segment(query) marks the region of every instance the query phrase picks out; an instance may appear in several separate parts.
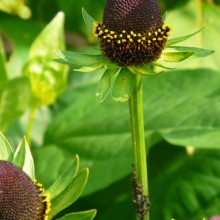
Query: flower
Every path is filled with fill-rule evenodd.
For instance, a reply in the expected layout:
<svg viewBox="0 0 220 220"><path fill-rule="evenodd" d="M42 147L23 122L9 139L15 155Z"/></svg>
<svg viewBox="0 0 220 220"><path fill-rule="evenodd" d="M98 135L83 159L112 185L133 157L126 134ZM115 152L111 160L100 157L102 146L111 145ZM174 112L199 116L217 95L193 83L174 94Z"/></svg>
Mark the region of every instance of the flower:
<svg viewBox="0 0 220 220"><path fill-rule="evenodd" d="M88 169L86 168L79 170L79 157L76 155L65 170L48 189L44 190L43 185L38 183L35 179L34 161L28 145L25 138L22 141L17 148L15 152L13 152L12 148L2 133L0 131L0 211L0 220L47 220L56 219L57 214L69 206L78 199L84 188L88 178ZM67 219L75 219L79 216L83 219L92 220L96 214L96 210L89 210L82 212L73 212L62 216L59 220Z"/></svg>
<svg viewBox="0 0 220 220"><path fill-rule="evenodd" d="M25 220L48 220L48 214L50 210L50 204L49 197L45 194L43 194L44 188L43 190L42 185L32 181L28 175L24 171L8 161L0 160L0 219L5 220L16 220L20 219Z"/></svg>
<svg viewBox="0 0 220 220"><path fill-rule="evenodd" d="M102 51L104 56L117 63L121 66L125 66L146 64L158 59L160 56L169 36L170 28L163 23L161 13L156 0L139 0L135 1L131 0L108 0L104 12L102 25L94 21L94 33L99 38Z"/></svg>
<svg viewBox="0 0 220 220"><path fill-rule="evenodd" d="M166 65L166 63L175 62L180 62L188 58L196 58L205 57L213 53L213 51L194 47L176 46L176 44L188 39L201 31L202 29L191 34L171 39L169 38L171 28L164 24L165 16L162 17L156 0L107 0L103 15L103 20L102 24L96 21L83 9L82 12L84 20L88 28L99 40L100 48L95 47L81 52L59 51L55 51L60 59L56 59L57 62L71 66L74 71L83 72L93 72L99 69L103 69L103 75L100 80L97 87L96 94L98 101L103 102L110 93L113 101L124 102L128 100L132 94L135 82L135 75L144 75L142 76L157 75L163 73L165 69L175 69Z"/></svg>

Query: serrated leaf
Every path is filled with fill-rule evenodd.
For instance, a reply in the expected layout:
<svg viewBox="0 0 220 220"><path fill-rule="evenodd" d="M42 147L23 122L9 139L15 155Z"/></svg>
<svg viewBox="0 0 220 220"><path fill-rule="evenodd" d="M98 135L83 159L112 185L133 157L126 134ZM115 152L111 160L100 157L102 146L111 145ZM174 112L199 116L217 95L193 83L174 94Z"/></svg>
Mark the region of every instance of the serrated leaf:
<svg viewBox="0 0 220 220"><path fill-rule="evenodd" d="M52 200L65 190L71 182L75 176L78 171L79 165L79 158L77 154L76 156L64 173L48 188L45 193L50 195L50 199Z"/></svg>
<svg viewBox="0 0 220 220"><path fill-rule="evenodd" d="M84 8L82 8L82 13L84 21L86 25L90 32L93 32L94 27L93 27L95 20L88 14Z"/></svg>
<svg viewBox="0 0 220 220"><path fill-rule="evenodd" d="M12 148L7 140L4 135L0 132L0 160L2 160L11 161L11 160L13 157L13 152Z"/></svg>
<svg viewBox="0 0 220 220"><path fill-rule="evenodd" d="M88 66L98 62L103 57L100 55L94 55L77 52L65 51L54 51L58 57L59 56L63 61L64 59L64 63L70 65L81 67L86 66ZM58 61L59 63L59 60Z"/></svg>
<svg viewBox="0 0 220 220"><path fill-rule="evenodd" d="M160 60L168 62L180 62L194 55L194 52L179 52L163 51L161 55Z"/></svg>
<svg viewBox="0 0 220 220"><path fill-rule="evenodd" d="M8 81L4 85L1 89L0 92L0 130L2 131L6 129L6 128L12 120L20 116L26 109L29 103L30 93L30 85L28 80L26 77L23 77L19 78Z"/></svg>
<svg viewBox="0 0 220 220"><path fill-rule="evenodd" d="M58 220L90 220L94 219L94 218L96 214L96 210L88 210L90 211L86 211L73 213L68 214L62 217L57 219Z"/></svg>
<svg viewBox="0 0 220 220"><path fill-rule="evenodd" d="M17 148L14 155L13 163L19 167L33 180L35 179L35 175L34 160L33 160L29 145L28 144L25 137L23 139Z"/></svg>
<svg viewBox="0 0 220 220"><path fill-rule="evenodd" d="M167 44L166 42L166 47L168 47L178 43L186 40L199 33L200 32L204 29L204 27L199 30L191 34L180 37L175 38L171 39L168 39Z"/></svg>
<svg viewBox="0 0 220 220"><path fill-rule="evenodd" d="M173 47L169 47L169 49L179 52L190 52L194 54L189 58L199 58L206 57L212 54L213 53L215 52L213 50L209 50L201 48L192 47L176 46L171 46Z"/></svg>
<svg viewBox="0 0 220 220"><path fill-rule="evenodd" d="M113 78L118 71L120 71L120 69L107 69L104 73L98 84L96 91L96 96L98 100L98 101L103 102L106 98L109 93L113 82Z"/></svg>
<svg viewBox="0 0 220 220"><path fill-rule="evenodd" d="M84 188L86 184L88 177L89 172L88 169L83 169L82 171L78 173L67 187L63 190L61 194L60 194L52 200L51 199L52 209L50 215L52 217L70 205L77 200Z"/></svg>
<svg viewBox="0 0 220 220"><path fill-rule="evenodd" d="M130 97L133 91L134 83L134 79L135 75L131 73L128 69L124 68L122 69L121 69L116 78L113 84L112 92L112 96L113 100L119 102L123 102L127 101Z"/></svg>
<svg viewBox="0 0 220 220"><path fill-rule="evenodd" d="M141 66L136 67L134 66L129 66L128 69L134 74L136 74L147 75L145 76L150 75L157 75L163 73L163 71L157 72L153 70L151 66L147 65L143 65Z"/></svg>

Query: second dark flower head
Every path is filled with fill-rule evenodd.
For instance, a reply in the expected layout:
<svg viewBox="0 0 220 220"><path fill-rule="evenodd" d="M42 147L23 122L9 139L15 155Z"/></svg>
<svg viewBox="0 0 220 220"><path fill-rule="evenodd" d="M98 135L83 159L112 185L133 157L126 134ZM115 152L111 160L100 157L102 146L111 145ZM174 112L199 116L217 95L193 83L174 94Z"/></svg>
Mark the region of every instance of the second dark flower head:
<svg viewBox="0 0 220 220"><path fill-rule="evenodd" d="M108 0L104 11L103 20L103 24L94 23L94 33L99 39L102 52L104 56L117 63L121 66L125 66L147 64L159 58L166 43L170 28L163 24L161 13L156 0Z"/></svg>

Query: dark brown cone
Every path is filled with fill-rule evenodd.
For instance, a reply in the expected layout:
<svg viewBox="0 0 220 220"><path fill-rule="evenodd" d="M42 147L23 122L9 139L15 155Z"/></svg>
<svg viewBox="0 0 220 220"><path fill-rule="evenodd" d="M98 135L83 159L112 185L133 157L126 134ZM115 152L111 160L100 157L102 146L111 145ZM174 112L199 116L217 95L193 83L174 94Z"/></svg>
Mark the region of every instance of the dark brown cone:
<svg viewBox="0 0 220 220"><path fill-rule="evenodd" d="M13 164L6 161L1 160L0 163L0 220L38 220L39 208L41 206L38 187L36 186L26 173L17 167Z"/></svg>
<svg viewBox="0 0 220 220"><path fill-rule="evenodd" d="M162 26L163 22L162 23L162 18L160 10L156 0L108 0L104 12L103 21L103 25L112 30L119 32L123 30L136 32L140 33L152 31Z"/></svg>
<svg viewBox="0 0 220 220"><path fill-rule="evenodd" d="M94 23L94 33L99 39L102 52L104 56L112 61L118 63L120 67L133 65L136 66L149 63L158 59L160 56L166 44L170 29L169 27L164 25L162 19L160 11L156 0L108 0L105 9L103 19L103 24Z"/></svg>

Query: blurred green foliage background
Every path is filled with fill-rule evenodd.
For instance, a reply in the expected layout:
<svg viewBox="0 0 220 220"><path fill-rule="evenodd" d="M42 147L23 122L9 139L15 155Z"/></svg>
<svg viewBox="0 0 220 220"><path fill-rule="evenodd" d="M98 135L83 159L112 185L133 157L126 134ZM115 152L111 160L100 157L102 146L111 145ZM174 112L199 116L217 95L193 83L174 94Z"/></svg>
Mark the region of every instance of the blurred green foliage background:
<svg viewBox="0 0 220 220"><path fill-rule="evenodd" d="M46 188L53 182L66 167L75 154L79 155L82 166L87 166L90 170L89 180L83 195L79 201L63 212L86 210L93 208L98 209L97 220L124 219L134 219L135 215L131 201L131 170L132 156L128 105L124 103L113 103L110 99L103 103L97 102L95 95L96 85L103 71L83 74L69 70L68 77L62 67L54 67L52 59L53 49L65 48L62 39L53 37L57 31L57 36L62 33L61 26L54 25L47 40L45 36L40 38L39 45L51 48L51 55L43 56L37 65L43 65L42 70L39 74L39 82L47 83L44 68L54 68L58 71L53 77L56 86L51 89L56 92L53 99L49 89L41 97L51 99L37 105L32 126L29 117L33 104L33 88L36 84L36 78L25 77L25 68L31 60L33 51L43 51L38 44L33 50L33 43L40 33L59 11L63 11L65 16L64 32L65 36L65 47L69 50L81 50L97 43L96 39L88 32L81 16L81 10L83 6L96 20L101 21L106 0L64 0L30 0L25 2L29 9L16 6L11 12L0 6L0 31L4 50L1 54L6 61L6 72L2 63L0 78L0 129L7 137L13 145L17 146L18 141L27 133L28 126L32 127L31 137L32 150L35 161L37 179L44 184ZM150 188L150 198L152 203L151 220L169 220L173 218L177 220L201 220L215 214L220 214L220 100L220 46L219 42L220 24L220 10L219 1L185 0L174 1L170 0L160 0L159 3L163 13L168 12L166 21L173 29L171 37L186 35L206 26L202 32L186 42L186 45L201 47L215 50L215 54L206 59L187 61L176 65L177 69L157 77L145 77L144 82L144 100L146 139L149 152L148 156ZM59 39L61 43L56 47L50 46ZM35 93L35 99L37 93L43 90L37 89ZM7 0L12 4L14 0ZM1 6L4 1L0 1Z"/></svg>

